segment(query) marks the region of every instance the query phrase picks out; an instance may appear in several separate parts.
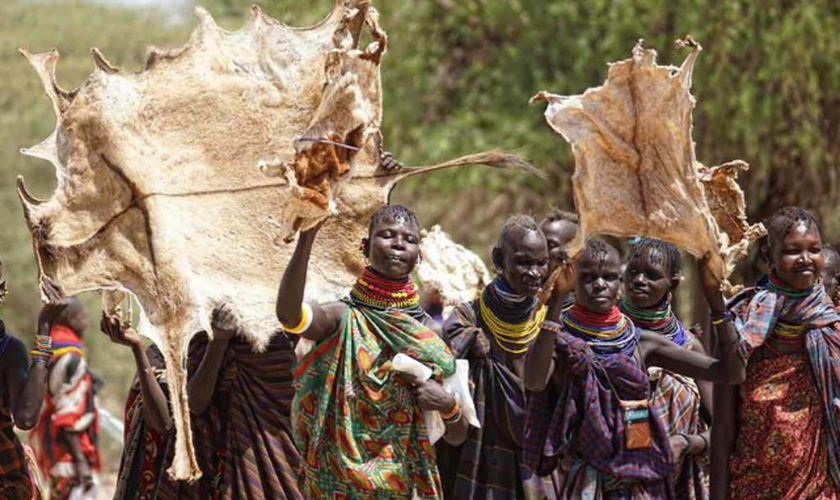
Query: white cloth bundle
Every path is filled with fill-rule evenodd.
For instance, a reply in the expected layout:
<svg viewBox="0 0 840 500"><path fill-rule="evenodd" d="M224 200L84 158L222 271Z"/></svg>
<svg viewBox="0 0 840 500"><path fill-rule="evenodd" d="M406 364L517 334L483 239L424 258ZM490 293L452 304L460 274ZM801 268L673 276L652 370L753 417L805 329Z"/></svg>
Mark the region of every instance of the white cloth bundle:
<svg viewBox="0 0 840 500"><path fill-rule="evenodd" d="M469 372L469 361L458 359L456 363L456 370L454 374L444 380L443 386L446 391L454 395L459 402L462 417L472 426L479 428L480 424L477 418L475 407L469 388L468 376ZM414 376L420 380L425 381L432 377L433 371L418 361L404 354L400 353L394 357L392 363L395 370ZM431 444L435 444L445 433L445 424L439 412L433 411L424 411L424 419Z"/></svg>

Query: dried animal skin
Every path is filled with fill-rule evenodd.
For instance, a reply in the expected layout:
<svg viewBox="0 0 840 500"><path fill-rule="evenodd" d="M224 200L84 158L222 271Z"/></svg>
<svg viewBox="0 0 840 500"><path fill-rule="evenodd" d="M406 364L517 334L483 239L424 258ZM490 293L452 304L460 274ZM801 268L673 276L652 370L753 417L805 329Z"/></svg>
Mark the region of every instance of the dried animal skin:
<svg viewBox="0 0 840 500"><path fill-rule="evenodd" d="M696 162L692 132L692 116L695 100L690 93L692 70L702 48L689 38L678 44L693 47L690 54L679 68L656 65L656 52L636 45L630 59L610 64L607 80L603 86L587 90L583 95L567 97L541 92L532 101L549 101L545 115L549 125L572 145L576 163L573 186L576 207L580 217L580 230L570 249L571 254L578 253L587 237L600 233L624 237L643 235L670 241L697 257L711 253L712 271L722 280L728 278L738 260L745 256L749 243L765 234L762 224L750 225L746 220L743 194L735 181L738 170L745 170L748 164L739 160L709 169Z"/></svg>
<svg viewBox="0 0 840 500"><path fill-rule="evenodd" d="M205 11L197 9L199 25L184 48L168 52L152 51L142 73L118 71L94 48L96 69L80 89L70 92L61 89L55 79L58 53L24 54L37 72L57 115L57 128L45 142L22 152L51 161L59 178L54 196L43 202L30 196L19 178L18 188L42 277L50 277L70 295L95 289L128 292L139 302L140 333L154 340L166 357L177 440L171 472L176 479L195 479L200 475L192 448L183 360L192 334L209 328L210 312L221 303L229 303L240 319L241 329L258 350L264 346L278 327L274 312L277 284L291 256L295 234L329 216L314 246L307 288L307 301L329 301L342 296L365 265L358 249L370 215L385 203L392 187L403 178L437 169L479 163L515 168L533 168L517 158L499 151L475 155L434 166L387 172L379 166L381 105L380 64L387 40L369 0L338 0L328 18L312 28L290 28L264 15L255 6L250 21L238 32L222 31ZM370 44L359 47L363 31Z"/></svg>
<svg viewBox="0 0 840 500"><path fill-rule="evenodd" d="M439 226L435 225L428 231L424 230L421 245L422 261L417 265L416 274L422 288L428 293L439 292L445 308L475 299L492 278L486 266L479 256L468 249L454 242Z"/></svg>

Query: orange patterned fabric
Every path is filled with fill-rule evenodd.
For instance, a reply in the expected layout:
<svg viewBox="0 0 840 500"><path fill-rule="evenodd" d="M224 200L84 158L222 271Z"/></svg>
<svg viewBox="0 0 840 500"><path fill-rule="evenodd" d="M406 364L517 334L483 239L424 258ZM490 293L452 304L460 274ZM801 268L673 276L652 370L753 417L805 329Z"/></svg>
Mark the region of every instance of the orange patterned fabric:
<svg viewBox="0 0 840 500"><path fill-rule="evenodd" d="M750 363L746 382L741 386L738 419L739 435L735 450L730 460L731 486L731 498L757 500L836 500L840 498L828 471L827 438L822 401L815 384L807 354L803 352Z"/></svg>

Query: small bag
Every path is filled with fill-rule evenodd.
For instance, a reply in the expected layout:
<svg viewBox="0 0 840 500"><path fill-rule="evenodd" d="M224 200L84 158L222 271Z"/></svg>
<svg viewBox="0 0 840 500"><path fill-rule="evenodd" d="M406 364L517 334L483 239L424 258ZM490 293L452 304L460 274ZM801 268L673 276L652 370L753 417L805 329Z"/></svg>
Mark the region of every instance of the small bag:
<svg viewBox="0 0 840 500"><path fill-rule="evenodd" d="M637 400L633 401L620 401L620 405L625 429L625 445L627 450L650 448L652 444L650 421L650 415L649 402L646 400Z"/></svg>

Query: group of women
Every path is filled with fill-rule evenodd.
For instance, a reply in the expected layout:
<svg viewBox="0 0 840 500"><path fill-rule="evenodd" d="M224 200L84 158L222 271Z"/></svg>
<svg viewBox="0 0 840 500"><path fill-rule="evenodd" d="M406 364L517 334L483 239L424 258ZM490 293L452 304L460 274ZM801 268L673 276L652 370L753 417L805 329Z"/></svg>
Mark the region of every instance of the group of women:
<svg viewBox="0 0 840 500"><path fill-rule="evenodd" d="M711 320L707 328L687 327L676 316L673 300L681 279L681 252L670 243L646 238L629 240L626 259L607 241L592 238L572 262L565 250L578 229L575 214L555 211L540 222L519 214L506 220L491 255L496 278L470 302L456 306L441 323L424 312L412 275L420 256L420 224L412 211L400 205L387 205L374 214L361 247L368 265L345 299L324 305L304 302L310 254L320 226L301 233L277 293L278 334L264 353L254 353L241 337L235 315L224 305L213 311L212 338L200 334L191 344L188 366L192 428L203 477L195 483L174 482L165 473L173 440L162 357L143 349L138 335L114 318L103 317L102 330L116 342L132 346L139 371L127 406L127 444L122 461L117 499L452 499L456 500L629 499L838 499L840 492L840 320L835 303L840 266L837 253L824 245L816 219L804 209L784 207L767 220L768 236L760 248L768 274L727 302L704 258L697 265ZM448 389L459 359L468 361L468 398ZM429 378L398 371L394 360L402 354L427 367ZM444 424L443 439L433 444L426 422L435 411ZM300 337L314 342L313 348L296 359L293 349Z"/></svg>
<svg viewBox="0 0 840 500"><path fill-rule="evenodd" d="M441 324L424 312L412 275L420 256L420 223L405 206L388 205L373 215L362 249L368 265L345 300L324 304L304 302L309 257L319 226L301 234L278 291L277 314L283 332L267 354L254 354L244 347L232 354L227 342L238 342L235 317L224 307L213 313L214 340L200 339L191 351L190 394L198 445L206 478L193 485L175 483L161 473L166 458L158 453L156 474L145 474L127 449L122 476L137 476L125 482L121 498L492 499L832 499L840 497L840 426L840 319L835 308L840 261L824 244L815 218L800 208L783 208L767 221L769 235L761 248L768 274L727 303L705 258L697 262L711 321L706 329L687 328L676 316L672 300L682 277L680 251L669 243L646 238L630 240L627 258L605 240L592 239L572 263L565 251L578 226L575 215L556 211L539 224L529 216L515 215L506 221L491 255L497 277L472 301L455 307ZM469 361L469 402L444 387L459 359ZM164 431L170 428L163 403L159 412L129 412L130 419ZM431 369L428 380L395 369L397 354L406 355ZM437 411L445 425L444 439L432 444L424 415ZM140 373L138 399L165 400ZM302 336L315 344L301 359L290 358L293 344ZM102 325L115 340L126 334L117 324ZM167 445L141 445L134 458ZM474 409L478 425L467 424L466 408ZM231 375L217 375L225 362L235 366ZM545 306L537 296L548 288L552 290Z"/></svg>

